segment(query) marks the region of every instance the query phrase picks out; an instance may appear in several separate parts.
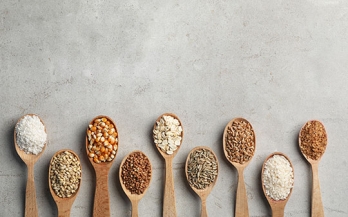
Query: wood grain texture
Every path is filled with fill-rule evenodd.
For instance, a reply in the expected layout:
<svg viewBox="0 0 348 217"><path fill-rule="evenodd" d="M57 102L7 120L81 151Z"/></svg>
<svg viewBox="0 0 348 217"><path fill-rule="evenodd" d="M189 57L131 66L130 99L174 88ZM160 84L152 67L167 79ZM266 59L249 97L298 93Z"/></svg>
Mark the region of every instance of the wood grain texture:
<svg viewBox="0 0 348 217"><path fill-rule="evenodd" d="M285 157L289 162L294 174L294 168L289 158L284 154L280 152L275 152L271 154L270 154L265 160L262 166L261 175L261 183L264 194L270 205L272 212L272 217L283 217L284 215L284 213L285 207L291 195L293 188L290 189L290 193L289 194L285 200L279 200L277 201L273 199L267 195L266 190L263 183L263 176L265 164L269 158L273 157L275 155L280 155Z"/></svg>
<svg viewBox="0 0 348 217"><path fill-rule="evenodd" d="M57 206L58 212L58 217L70 217L71 208L74 202L81 187L82 179L83 178L81 177L79 187L77 190L71 197L67 198L62 198L58 197L52 187L50 176L51 176L50 171L51 173L51 161L52 163L54 157L63 152L67 151L73 154L78 160L80 162L78 155L73 151L69 149L64 149L59 151L58 151L53 155L51 159L49 168L48 177L49 188L52 196ZM80 163L81 171L81 176L82 176L82 168L81 163Z"/></svg>
<svg viewBox="0 0 348 217"><path fill-rule="evenodd" d="M110 215L110 203L108 185L108 175L112 164L107 164L102 163L98 164L94 164L93 166L95 171L96 177L96 185L94 199L93 213L93 217L109 217Z"/></svg>
<svg viewBox="0 0 348 217"><path fill-rule="evenodd" d="M206 200L207 196L205 197L200 197L201 199L201 217L208 217L207 209Z"/></svg>
<svg viewBox="0 0 348 217"><path fill-rule="evenodd" d="M157 119L154 125L153 129L155 129L157 123L164 115L171 116L178 120L183 130L181 133L181 138L180 144L174 152L173 154L169 155L164 152L155 144L156 147L159 152L165 160L165 166L166 164L165 173L165 185L164 189L163 208L163 216L166 217L176 217L177 215L176 211L175 192L174 185L173 170L172 165L173 159L178 152L182 144L184 134L184 130L182 124L180 120L175 114L171 113L165 113L160 116Z"/></svg>
<svg viewBox="0 0 348 217"><path fill-rule="evenodd" d="M305 158L311 165L312 171L312 191L311 212L311 216L314 217L324 217L324 211L321 194L320 186L319 182L318 167L320 161L324 153L316 160L311 159L310 157L305 154L301 148L301 138L300 136L302 131L308 122L315 121L321 123L324 129L324 132L327 139L327 134L324 126L323 123L318 120L311 120L304 124L301 129L299 135L298 140L300 149L302 154ZM324 148L326 149L327 145L327 140L326 138L326 143Z"/></svg>
<svg viewBox="0 0 348 217"><path fill-rule="evenodd" d="M271 205L272 215L272 217L284 217L284 212L286 203L275 203Z"/></svg>
<svg viewBox="0 0 348 217"><path fill-rule="evenodd" d="M164 191L163 210L163 216L170 217L175 217L177 216L176 209L175 193L174 182L173 171L172 164L173 158L165 158L165 166L166 164L165 173L165 182Z"/></svg>
<svg viewBox="0 0 348 217"><path fill-rule="evenodd" d="M319 162L317 160L316 162L312 161L311 163L312 171L312 183L313 181L312 188L312 195L311 212L311 216L314 217L324 217L324 211L321 194L319 179L318 170L318 166Z"/></svg>
<svg viewBox="0 0 348 217"><path fill-rule="evenodd" d="M215 185L218 177L219 168L219 164L217 156L215 154L211 148L204 146L199 146L194 148L193 148L189 153L186 160L185 167L185 172L187 181L189 182L188 168L188 164L190 159L191 152L192 153L197 150L204 149L208 150L214 155L217 165L217 175L212 183L207 187L203 189L198 189L190 185L190 186L195 193L200 197L201 201L201 217L208 217L207 207L206 202L207 198Z"/></svg>
<svg viewBox="0 0 348 217"><path fill-rule="evenodd" d="M37 217L38 215L38 209L36 201L36 191L34 179L34 163L30 162L28 162L27 165L28 170L26 190L25 201L25 217Z"/></svg>
<svg viewBox="0 0 348 217"><path fill-rule="evenodd" d="M109 171L112 165L116 158L116 154L118 153L119 143L119 135L117 135L118 144L117 145L118 147L116 152L115 157L112 161L108 162L95 163L92 158L88 157L88 145L89 143L87 134L88 130L87 126L86 134L85 145L87 157L92 165L94 169L96 178L96 185L94 197L93 213L93 217L110 217L110 204L108 184L108 179ZM110 117L103 115L99 115L92 120L89 124L93 124L95 119L103 118L104 117L108 119L114 126L117 133L118 133L117 127L114 121Z"/></svg>
<svg viewBox="0 0 348 217"><path fill-rule="evenodd" d="M237 169L238 173L238 184L236 196L235 216L238 217L249 217L247 194L245 186L244 177L244 170L250 162L252 157L254 156L256 148L256 138L255 133L250 122L243 118L234 118L227 124L224 130L223 137L223 145L224 153L228 161ZM229 160L228 154L226 150L226 143L227 143L226 139L228 127L232 126L232 123L236 121L243 121L250 124L251 128L254 133L254 139L253 137L254 145L254 151L253 155L250 159L250 160L242 164L234 162L230 159Z"/></svg>
<svg viewBox="0 0 348 217"><path fill-rule="evenodd" d="M146 156L149 160L151 171L152 173L152 167L150 159L142 152L138 150L137 150L130 153L126 156L123 159L120 165L119 172L119 178L121 186L123 190L131 202L132 208L132 217L138 217L139 214L138 209L138 204L147 191L149 187L152 178L152 174L151 177L148 187L146 188L142 194L133 194L127 189L122 180L122 167L129 155L130 155L136 152L139 152Z"/></svg>
<svg viewBox="0 0 348 217"><path fill-rule="evenodd" d="M245 163L244 165L238 164L234 164L238 172L238 183L236 197L236 201L235 216L246 217L250 216L249 215L248 205L247 194L244 179L244 168L246 167Z"/></svg>
<svg viewBox="0 0 348 217"><path fill-rule="evenodd" d="M36 155L32 154L28 154L21 150L18 145L17 142L16 130L14 130L14 141L15 149L17 152L19 156L27 166L28 173L27 178L26 190L25 201L25 217L37 217L38 215L38 209L36 199L36 191L34 177L34 165L36 162L42 155L47 145L47 141L46 141L42 150L39 154ZM40 121L44 125L44 129L47 134L45 125L42 120L38 115L32 114L27 114L30 116L35 116L39 117ZM17 122L18 125L18 122L22 119L27 115L23 115Z"/></svg>

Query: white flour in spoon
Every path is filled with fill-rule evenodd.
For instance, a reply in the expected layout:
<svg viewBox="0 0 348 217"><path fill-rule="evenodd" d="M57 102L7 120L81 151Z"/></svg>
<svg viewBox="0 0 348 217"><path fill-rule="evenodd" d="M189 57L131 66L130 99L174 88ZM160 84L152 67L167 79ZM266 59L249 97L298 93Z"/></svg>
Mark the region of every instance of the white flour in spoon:
<svg viewBox="0 0 348 217"><path fill-rule="evenodd" d="M17 143L20 149L24 151L28 154L28 153L37 155L41 152L46 142L47 138L47 134L46 134L44 125L43 125L38 116L32 115L34 116L28 115L26 115L17 123L15 129L16 133L16 137Z"/></svg>

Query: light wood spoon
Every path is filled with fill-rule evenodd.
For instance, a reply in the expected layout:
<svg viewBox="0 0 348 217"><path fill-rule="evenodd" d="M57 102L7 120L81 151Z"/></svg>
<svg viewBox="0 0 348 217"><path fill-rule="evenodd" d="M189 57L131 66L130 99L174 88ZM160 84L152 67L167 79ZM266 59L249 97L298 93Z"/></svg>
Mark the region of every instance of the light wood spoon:
<svg viewBox="0 0 348 217"><path fill-rule="evenodd" d="M73 193L71 197L62 198L58 196L57 195L55 192L52 187L51 180L51 164L55 156L56 156L66 151L72 153L78 160L80 163L80 160L77 154L71 150L67 149L63 149L55 153L51 159L49 167L48 179L49 187L51 194L53 198L56 203L58 210L58 217L70 217L71 208L77 196L79 190L81 186L81 178L80 181L79 186L75 193ZM80 178L82 175L82 171L81 162L80 165L81 170L81 174Z"/></svg>
<svg viewBox="0 0 348 217"><path fill-rule="evenodd" d="M127 159L131 154L137 153L141 152L140 153L147 157L144 153L138 150L132 152L125 157L124 158L121 163L119 171L119 178L122 188L127 196L130 200L132 205L132 217L138 217L138 204L139 202L145 194L149 187L152 176L152 174L151 175L150 179L149 184L142 194L132 194L130 190L127 189L123 181L122 180L122 167ZM152 168L151 163L149 160L150 165L150 169L151 173L152 173Z"/></svg>
<svg viewBox="0 0 348 217"><path fill-rule="evenodd" d="M275 155L280 155L285 157L289 162L292 169L294 175L294 168L289 158L284 154L280 152L275 152L268 156L264 162L262 167L261 178L262 187L264 194L270 205L272 212L272 217L283 217L284 215L284 211L286 204L288 201L292 192L292 190L293 188L290 189L290 192L285 200L275 200L269 196L267 195L266 190L263 183L264 183L263 176L265 164L269 159Z"/></svg>
<svg viewBox="0 0 348 217"><path fill-rule="evenodd" d="M246 162L242 164L235 162L234 162L228 157L229 155L227 149L227 142L226 137L228 134L228 128L233 126L232 125L234 121L235 122L243 121L250 125L250 129L252 132L253 138L252 140L254 145L253 150L252 156L254 155L256 146L256 140L254 131L251 124L245 119L241 118L237 118L233 119L226 125L223 136L223 145L224 153L228 161L237 169L238 173L238 183L236 199L235 216L238 217L247 217L249 216L248 205L247 194L245 185L243 172L246 167L250 162L251 158Z"/></svg>
<svg viewBox="0 0 348 217"><path fill-rule="evenodd" d="M201 189L199 189L194 186L190 185L190 186L193 190L200 198L202 203L201 208L201 217L207 217L208 215L206 206L206 202L207 198L214 186L217 180L218 175L219 165L218 160L214 152L208 147L203 146L199 146L191 150L186 160L185 168L185 172L187 180L190 183L190 182L188 170L189 165L190 155L195 152L195 151L204 149L209 151L213 154L216 161L217 167L217 174L215 178L211 184L205 188Z"/></svg>
<svg viewBox="0 0 348 217"><path fill-rule="evenodd" d="M109 161L99 163L95 163L92 158L88 157L89 152L88 147L89 143L87 133L86 136L86 148L87 156L93 167L95 172L96 178L96 186L94 198L93 217L109 217L110 215L110 203L108 185L108 177L109 171L112 165L115 160L116 156L116 154L114 160L107 162ZM117 133L118 133L118 131L116 125L112 119L110 117L101 115L96 117L89 123L93 125L95 119L99 119L104 117L109 120L111 124L113 124ZM117 155L118 150L117 148L116 153ZM118 134L117 136L117 141L118 139ZM88 132L88 127L87 130Z"/></svg>
<svg viewBox="0 0 348 217"><path fill-rule="evenodd" d="M312 193L311 212L311 216L314 217L324 217L324 211L321 194L320 185L319 181L318 168L319 162L324 152L321 155L317 160L312 159L304 153L304 150L300 147L302 147L301 143L302 143L300 135L307 123L314 122L321 124L324 130L325 139L325 143L324 147L321 148L325 149L322 151L325 151L327 144L327 134L325 130L324 126L321 122L317 120L312 120L314 121L308 121L301 129L299 136L299 144L301 152L303 155L311 165L312 169L312 183L313 181L312 188Z"/></svg>
<svg viewBox="0 0 348 217"><path fill-rule="evenodd" d="M164 152L155 144L155 145L159 152L165 160L166 169L165 176L164 201L163 199L163 216L168 217L175 217L177 216L176 211L176 205L175 198L174 185L173 172L172 165L173 159L177 153L181 146L183 138L183 132L182 130L180 144L174 152L173 154L168 154ZM159 116L154 125L154 130L156 126L158 121L164 116L171 116L178 120L182 128L182 124L180 120L175 114L170 113L166 113Z"/></svg>
<svg viewBox="0 0 348 217"><path fill-rule="evenodd" d="M14 132L14 140L15 148L18 154L27 166L28 170L26 189L25 206L25 217L37 217L38 215L38 210L36 200L36 192L34 178L34 165L36 161L40 158L44 151L47 145L47 140L45 143L43 148L41 152L36 155L28 153L28 154L24 151L20 149L17 143L16 129ZM17 124L23 119L26 115L24 115L18 120ZM46 128L42 120L40 119L41 123L43 124L45 128L45 132L46 132ZM38 116L34 114L27 114L30 116Z"/></svg>

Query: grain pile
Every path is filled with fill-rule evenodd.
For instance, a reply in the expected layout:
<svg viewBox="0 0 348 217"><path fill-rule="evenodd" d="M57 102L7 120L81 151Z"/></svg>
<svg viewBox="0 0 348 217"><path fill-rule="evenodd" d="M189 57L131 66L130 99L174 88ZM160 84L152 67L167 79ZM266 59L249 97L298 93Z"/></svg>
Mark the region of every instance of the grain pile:
<svg viewBox="0 0 348 217"><path fill-rule="evenodd" d="M120 169L121 175L121 181L127 189L132 193L130 194L137 194L139 195L144 193L144 192L147 188L148 187L151 180L152 173L151 164L149 160L146 155L139 151L135 151L137 152L132 152L125 160L122 164Z"/></svg>
<svg viewBox="0 0 348 217"><path fill-rule="evenodd" d="M290 192L293 187L294 179L294 175L293 170L290 163L284 156L280 155L274 155L265 162L262 175L263 184L266 194L274 200L278 201L279 200L284 200L289 196Z"/></svg>
<svg viewBox="0 0 348 217"><path fill-rule="evenodd" d="M26 115L21 119L19 121L15 127L16 136L16 140L18 147L26 153L28 154L32 154L36 155L40 153L42 151L47 140L47 135L45 131L45 127L38 116L34 115Z"/></svg>
<svg viewBox="0 0 348 217"><path fill-rule="evenodd" d="M187 162L187 175L188 181L191 187L198 189L205 189L216 180L218 173L218 167L217 158L211 150L204 148L200 149L197 149L191 152L188 157Z"/></svg>
<svg viewBox="0 0 348 217"><path fill-rule="evenodd" d="M88 156L93 159L93 162L97 163L110 162L115 158L118 147L118 133L115 126L114 126L113 122L106 117L102 117L100 118L96 118L93 123L88 126L87 132L88 146L87 145L88 152Z"/></svg>
<svg viewBox="0 0 348 217"><path fill-rule="evenodd" d="M318 121L308 121L303 127L300 133L300 148L303 154L309 158L313 160L318 160L323 154L326 148L327 142L327 135L324 127L322 123Z"/></svg>
<svg viewBox="0 0 348 217"><path fill-rule="evenodd" d="M234 162L236 163L243 164L247 162L251 159L254 154L255 148L255 135L251 124L243 119L237 119L229 126L227 126L227 130L225 134L225 150L226 156L230 162Z"/></svg>
<svg viewBox="0 0 348 217"><path fill-rule="evenodd" d="M161 120L157 121L155 126L153 132L154 143L159 147L161 151L169 155L173 154L178 148L180 146L182 138L182 134L183 130L181 124L179 120L169 115L164 115L159 119Z"/></svg>
<svg viewBox="0 0 348 217"><path fill-rule="evenodd" d="M82 172L81 171L81 167L80 162L77 156L73 153L69 151L65 151L60 153L59 153L52 158L50 164L50 168L49 175L51 186L57 196L63 198L68 198L76 193L80 185Z"/></svg>

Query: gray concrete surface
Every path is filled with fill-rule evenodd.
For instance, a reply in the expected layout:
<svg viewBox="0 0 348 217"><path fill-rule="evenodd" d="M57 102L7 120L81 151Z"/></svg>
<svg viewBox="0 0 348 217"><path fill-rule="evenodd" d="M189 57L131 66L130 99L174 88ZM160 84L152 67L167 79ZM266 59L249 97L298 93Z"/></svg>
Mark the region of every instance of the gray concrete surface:
<svg viewBox="0 0 348 217"><path fill-rule="evenodd" d="M318 119L325 124L329 139L328 147L319 167L319 172L325 215L331 217L348 217L347 197L348 187L347 163L348 123L347 83L348 79L348 1L339 0L189 1L154 1L105 1L1 0L0 5L0 112L1 116L0 133L0 216L23 216L26 176L26 167L15 152L13 141L14 125L21 116L28 113L36 113L43 119L47 127L49 142L48 146L35 168L35 179L40 217L57 216L57 209L48 190L47 178L49 161L55 152L64 148L70 148L77 152L82 160L83 178L81 189L72 209L71 216L78 217L92 216L95 177L84 151L84 135L88 122L94 117L100 114L108 115L116 121L120 136L119 151L110 172L109 189L112 216L130 216L130 203L121 189L117 176L120 163L124 156L138 148L149 156L154 168L151 186L139 205L140 216L161 216L164 173L164 161L154 147L151 135L151 129L157 117L166 112L172 112L178 115L183 123L185 134L182 146L174 160L175 191L178 216L200 216L200 202L185 180L184 163L189 151L199 145L210 146L216 153L220 163L220 171L217 183L207 201L209 216L233 216L237 183L237 172L224 158L222 148L222 132L229 120L236 117L244 117L253 124L257 138L257 147L255 155L245 172L250 214L254 217L271 216L270 208L261 190L260 173L263 161L271 152L280 151L289 156L295 168L295 187L285 210L285 216L310 216L311 187L311 168L299 152L297 139L300 128L307 120Z"/></svg>

